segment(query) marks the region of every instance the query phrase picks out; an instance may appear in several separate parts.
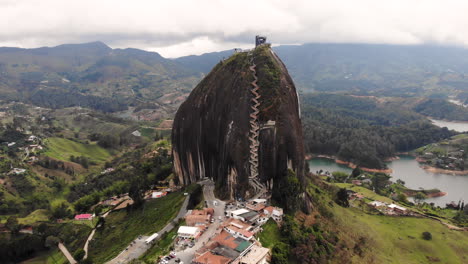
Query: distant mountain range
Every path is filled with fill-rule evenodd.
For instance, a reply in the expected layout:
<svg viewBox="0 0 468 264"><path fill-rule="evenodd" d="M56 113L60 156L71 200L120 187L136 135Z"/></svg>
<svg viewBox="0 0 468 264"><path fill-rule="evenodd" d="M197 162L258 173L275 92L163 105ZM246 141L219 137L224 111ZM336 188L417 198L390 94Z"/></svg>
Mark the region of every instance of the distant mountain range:
<svg viewBox="0 0 468 264"><path fill-rule="evenodd" d="M304 92L314 91L335 92L342 91L360 95L401 96L433 96L438 97L450 94L456 94L462 91L468 91L468 50L464 48L421 45L408 46L402 45L344 44L305 44L301 45L278 46L273 49L285 63L297 86ZM182 57L175 60L196 71L208 72L216 62L229 55L229 51L210 53L199 56L192 56Z"/></svg>
<svg viewBox="0 0 468 264"><path fill-rule="evenodd" d="M101 42L61 45L56 47L31 49L11 48L0 48L0 99L28 101L40 106L53 107L63 107L79 105L90 107L105 111L115 111L124 109L129 105L140 104L144 102L157 102L159 98L170 105L172 99L187 93L197 84L201 77L200 73L190 69L175 61L164 58L157 53L134 49L112 49ZM167 98L167 94L174 94L173 98Z"/></svg>
<svg viewBox="0 0 468 264"><path fill-rule="evenodd" d="M168 107L168 112L173 112L206 73L210 71L215 64L232 54L232 50L209 53L197 56L187 56L174 59L166 59L157 53L134 49L113 49L100 42L80 44L72 44L32 49L10 48L0 48L0 99L23 101L46 107L63 107L79 105L109 112L123 110L130 106L145 108L154 108ZM306 44L291 46L280 46L273 48L285 63L299 90L303 92L319 91L351 93L357 95L397 96L424 96L441 98L451 95L466 95L468 84L468 50L454 47L353 44Z"/></svg>

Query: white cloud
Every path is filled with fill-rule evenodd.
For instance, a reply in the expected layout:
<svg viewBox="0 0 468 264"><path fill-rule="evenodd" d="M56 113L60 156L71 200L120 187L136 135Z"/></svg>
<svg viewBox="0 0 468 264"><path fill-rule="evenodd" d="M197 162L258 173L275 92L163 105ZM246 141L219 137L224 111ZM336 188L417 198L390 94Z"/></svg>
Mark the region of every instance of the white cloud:
<svg viewBox="0 0 468 264"><path fill-rule="evenodd" d="M129 47L142 48L159 52L165 56L179 56L252 45L254 35L258 33L266 34L272 42L284 44L312 42L353 42L407 44L432 43L468 46L468 17L465 13L468 8L468 1L446 0L345 0L341 1L335 0L320 1L316 0L241 0L237 1L217 0L126 0L81 0L77 1L49 0L0 0L0 46L11 46L32 47L101 40L113 47Z"/></svg>

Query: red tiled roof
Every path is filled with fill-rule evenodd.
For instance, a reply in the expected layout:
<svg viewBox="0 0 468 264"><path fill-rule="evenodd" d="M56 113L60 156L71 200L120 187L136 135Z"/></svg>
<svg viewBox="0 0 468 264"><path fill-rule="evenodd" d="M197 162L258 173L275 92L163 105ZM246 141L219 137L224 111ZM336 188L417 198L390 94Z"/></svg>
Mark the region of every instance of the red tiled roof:
<svg viewBox="0 0 468 264"><path fill-rule="evenodd" d="M75 218L76 220L87 219L91 218L92 216L92 214L78 214L80 215L76 215Z"/></svg>
<svg viewBox="0 0 468 264"><path fill-rule="evenodd" d="M231 260L232 259L223 256L217 255L212 254L212 253L208 251L194 259L192 263L203 264L226 264L230 262Z"/></svg>
<svg viewBox="0 0 468 264"><path fill-rule="evenodd" d="M238 245L239 244L235 242L235 237L234 237L229 233L226 231L224 229L221 233L213 238L212 241L217 242L221 245L222 245L235 250L237 247Z"/></svg>

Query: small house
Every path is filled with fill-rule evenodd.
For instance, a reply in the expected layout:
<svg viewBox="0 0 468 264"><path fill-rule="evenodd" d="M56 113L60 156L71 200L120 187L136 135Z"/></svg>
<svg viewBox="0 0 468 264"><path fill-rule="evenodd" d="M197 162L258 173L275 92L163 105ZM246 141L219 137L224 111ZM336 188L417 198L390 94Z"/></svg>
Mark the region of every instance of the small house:
<svg viewBox="0 0 468 264"><path fill-rule="evenodd" d="M401 206L399 206L395 204L390 204L388 207L394 211L396 213L402 214L407 212L406 211L407 209Z"/></svg>
<svg viewBox="0 0 468 264"><path fill-rule="evenodd" d="M152 194L152 198L159 198L163 197L167 195L167 192L163 192L157 191L159 192L153 192Z"/></svg>
<svg viewBox="0 0 468 264"><path fill-rule="evenodd" d="M74 219L77 220L92 220L94 216L95 215L89 214L78 214L80 215L76 215Z"/></svg>

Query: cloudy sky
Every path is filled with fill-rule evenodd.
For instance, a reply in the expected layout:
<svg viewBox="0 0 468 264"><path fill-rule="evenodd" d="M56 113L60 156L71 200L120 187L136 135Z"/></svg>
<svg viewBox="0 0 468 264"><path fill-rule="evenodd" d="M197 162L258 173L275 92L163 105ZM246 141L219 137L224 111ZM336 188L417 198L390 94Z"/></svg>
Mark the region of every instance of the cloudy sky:
<svg viewBox="0 0 468 264"><path fill-rule="evenodd" d="M433 44L468 46L468 1L462 0L320 0L194 0L190 1L174 0L0 0L0 46L15 46L28 48L44 46L52 46L67 43L80 43L100 40L114 48L131 47L160 52L164 57L174 57L228 49L239 47L243 48L252 46L254 35L260 33L268 36L270 42L277 44L297 44L309 42L342 42L408 44L428 43Z"/></svg>

